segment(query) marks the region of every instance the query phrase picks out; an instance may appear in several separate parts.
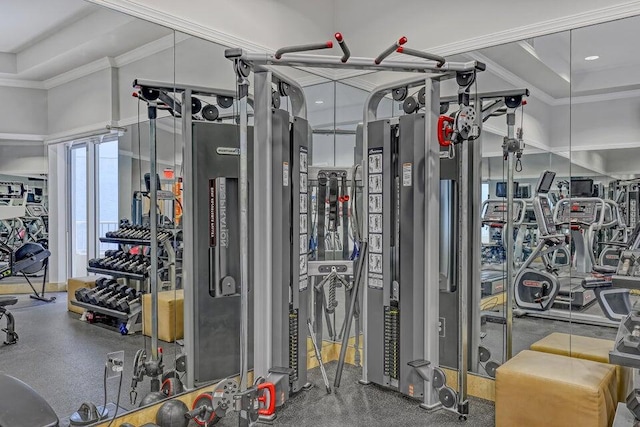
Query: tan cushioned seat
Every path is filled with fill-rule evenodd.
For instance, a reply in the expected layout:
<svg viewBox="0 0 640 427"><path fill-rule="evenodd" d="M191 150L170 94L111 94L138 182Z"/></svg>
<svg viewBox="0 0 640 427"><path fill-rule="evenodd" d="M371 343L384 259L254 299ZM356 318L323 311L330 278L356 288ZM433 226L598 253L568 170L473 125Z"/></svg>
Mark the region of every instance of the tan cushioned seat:
<svg viewBox="0 0 640 427"><path fill-rule="evenodd" d="M616 391L615 368L611 365L547 353L525 350L498 368L496 376L496 427L555 427L577 426L584 427L610 427L615 415L616 403L615 397Z"/></svg>
<svg viewBox="0 0 640 427"><path fill-rule="evenodd" d="M561 355L604 363L609 363L609 352L613 349L615 342L608 340L561 333L553 333L531 345L530 349L536 351ZM631 390L632 380L632 372L630 368L614 365L616 369L617 385L617 396L616 400L620 402L625 402L627 396Z"/></svg>
<svg viewBox="0 0 640 427"><path fill-rule="evenodd" d="M158 292L158 338L164 341L171 342L184 337L184 290L178 290L176 291L164 291ZM151 336L151 294L145 294L142 299L143 303L143 334L147 336Z"/></svg>

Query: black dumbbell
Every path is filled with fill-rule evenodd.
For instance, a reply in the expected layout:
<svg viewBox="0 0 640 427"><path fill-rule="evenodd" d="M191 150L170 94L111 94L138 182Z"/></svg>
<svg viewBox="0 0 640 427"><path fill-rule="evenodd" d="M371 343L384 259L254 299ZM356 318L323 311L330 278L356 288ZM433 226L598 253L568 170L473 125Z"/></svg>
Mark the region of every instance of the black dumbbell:
<svg viewBox="0 0 640 427"><path fill-rule="evenodd" d="M129 262L121 265L116 268L120 271L127 272L133 272L139 266L144 264L144 259L137 258L143 256L139 256L134 259L133 259Z"/></svg>
<svg viewBox="0 0 640 427"><path fill-rule="evenodd" d="M115 310L128 313L130 310L130 305L140 297L134 288L128 288L124 296L120 296L117 300L112 301L109 307Z"/></svg>
<svg viewBox="0 0 640 427"><path fill-rule="evenodd" d="M102 263L101 262L102 268L109 269L117 269L117 266L122 264L131 260L134 255L126 253L124 253L118 257L106 262Z"/></svg>
<svg viewBox="0 0 640 427"><path fill-rule="evenodd" d="M113 290L119 284L114 278L108 281L105 287L89 294L88 297L88 301L90 304L97 305L99 299L102 295L106 295L110 294Z"/></svg>
<svg viewBox="0 0 640 427"><path fill-rule="evenodd" d="M108 299L104 301L103 305L108 308L112 308L115 302L122 298L124 296L128 294L132 288L126 285L122 285L117 287L116 291L112 294L110 295Z"/></svg>
<svg viewBox="0 0 640 427"><path fill-rule="evenodd" d="M120 292L123 287L128 288L128 286L122 284L118 284L116 285L110 289L110 291L103 294L98 297L96 305L102 306L105 307L107 306L107 302L111 297L119 295Z"/></svg>
<svg viewBox="0 0 640 427"><path fill-rule="evenodd" d="M89 295L105 288L108 283L110 279L106 277L101 277L96 280L96 286L93 288L81 288L75 291L75 296L77 301L85 302L89 302Z"/></svg>
<svg viewBox="0 0 640 427"><path fill-rule="evenodd" d="M105 253L105 257L103 258L92 259L88 261L88 265L95 268L101 268L100 266L105 262L107 262L111 260L116 259L124 252L120 251L116 251L110 250Z"/></svg>

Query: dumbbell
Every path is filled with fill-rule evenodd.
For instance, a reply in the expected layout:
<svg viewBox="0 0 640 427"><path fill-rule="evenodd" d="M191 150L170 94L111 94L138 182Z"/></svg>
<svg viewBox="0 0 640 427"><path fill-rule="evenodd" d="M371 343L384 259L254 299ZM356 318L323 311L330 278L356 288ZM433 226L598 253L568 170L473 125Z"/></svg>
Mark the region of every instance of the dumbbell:
<svg viewBox="0 0 640 427"><path fill-rule="evenodd" d="M96 288L81 288L75 291L75 296L77 301L88 302L88 298L90 294L102 289L104 289L106 285L110 279L105 277L102 277L96 280Z"/></svg>
<svg viewBox="0 0 640 427"><path fill-rule="evenodd" d="M88 261L88 265L92 267L99 268L102 263L118 258L123 252L118 250L114 251L115 250L108 250L110 251L106 251L105 256L104 258L100 258L92 259Z"/></svg>
<svg viewBox="0 0 640 427"><path fill-rule="evenodd" d="M137 256L143 258L136 258L132 260L128 263L121 265L118 268L119 271L128 272L134 272L140 266L145 264L145 261L143 256Z"/></svg>
<svg viewBox="0 0 640 427"><path fill-rule="evenodd" d="M139 300L142 294L137 294L136 290L132 288L129 288L126 293L126 295L113 302L110 307L115 310L127 313L129 313L131 304L137 300Z"/></svg>
<svg viewBox="0 0 640 427"><path fill-rule="evenodd" d="M111 296L115 290L120 285L114 278L113 282L108 285L103 289L97 292L89 294L88 298L88 302L93 305L103 305L103 302Z"/></svg>
<svg viewBox="0 0 640 427"><path fill-rule="evenodd" d="M114 270L119 270L122 266L130 263L136 260L137 255L135 254L127 254L120 259L114 262L110 265L110 268Z"/></svg>
<svg viewBox="0 0 640 427"><path fill-rule="evenodd" d="M108 308L112 308L114 306L115 302L122 298L124 296L129 294L133 288L132 288L128 286L124 285L120 287L118 287L118 288L116 292L115 292L104 302L104 306Z"/></svg>
<svg viewBox="0 0 640 427"><path fill-rule="evenodd" d="M105 307L107 307L107 301L114 296L118 296L120 294L121 290L128 288L128 286L123 284L118 284L111 289L111 291L106 293L102 295L97 298L97 305Z"/></svg>
<svg viewBox="0 0 640 427"><path fill-rule="evenodd" d="M112 278L105 287L99 290L88 295L88 302L94 305L98 305L98 301L103 295L107 296L111 294L115 287L120 284Z"/></svg>

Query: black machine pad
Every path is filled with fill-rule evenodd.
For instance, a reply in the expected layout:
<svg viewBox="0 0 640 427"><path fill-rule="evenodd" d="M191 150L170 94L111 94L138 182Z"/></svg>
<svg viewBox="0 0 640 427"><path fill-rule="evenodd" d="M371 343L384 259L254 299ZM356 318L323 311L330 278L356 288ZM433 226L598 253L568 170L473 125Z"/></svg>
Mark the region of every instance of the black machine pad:
<svg viewBox="0 0 640 427"><path fill-rule="evenodd" d="M29 386L23 382L15 378L5 374L0 373L0 427L59 427L59 420L55 413L49 404L37 393Z"/></svg>
<svg viewBox="0 0 640 427"><path fill-rule="evenodd" d="M3 307L12 305L16 304L18 300L17 297L11 296L0 296L0 307Z"/></svg>

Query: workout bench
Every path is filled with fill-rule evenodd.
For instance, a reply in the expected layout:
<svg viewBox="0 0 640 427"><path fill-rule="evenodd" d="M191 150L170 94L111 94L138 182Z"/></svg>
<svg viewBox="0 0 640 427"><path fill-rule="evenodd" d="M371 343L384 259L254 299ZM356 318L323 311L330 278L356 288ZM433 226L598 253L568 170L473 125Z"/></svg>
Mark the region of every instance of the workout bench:
<svg viewBox="0 0 640 427"><path fill-rule="evenodd" d="M18 340L18 336L15 330L15 321L13 315L5 307L16 304L18 300L15 296L0 296L0 320L3 316L7 316L6 328L1 330L6 333L6 339L4 342L5 345L10 345L15 344Z"/></svg>

